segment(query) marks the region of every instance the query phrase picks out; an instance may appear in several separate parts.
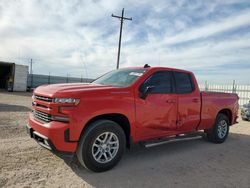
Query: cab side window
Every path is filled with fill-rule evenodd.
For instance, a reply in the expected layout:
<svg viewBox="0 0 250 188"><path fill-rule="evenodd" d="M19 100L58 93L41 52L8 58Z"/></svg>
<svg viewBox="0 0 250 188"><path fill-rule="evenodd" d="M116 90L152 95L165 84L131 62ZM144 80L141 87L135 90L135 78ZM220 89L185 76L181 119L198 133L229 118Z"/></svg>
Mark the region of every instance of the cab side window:
<svg viewBox="0 0 250 188"><path fill-rule="evenodd" d="M189 73L179 72L175 72L174 75L175 75L176 89L176 93L180 94L191 93L193 90L194 92L194 86L191 75Z"/></svg>
<svg viewBox="0 0 250 188"><path fill-rule="evenodd" d="M162 72L157 72L152 75L141 85L140 90L141 92L145 90L148 87L152 87L150 94L151 93L157 93L161 94L168 93L172 93L173 91L173 81L172 72L168 71L160 71Z"/></svg>

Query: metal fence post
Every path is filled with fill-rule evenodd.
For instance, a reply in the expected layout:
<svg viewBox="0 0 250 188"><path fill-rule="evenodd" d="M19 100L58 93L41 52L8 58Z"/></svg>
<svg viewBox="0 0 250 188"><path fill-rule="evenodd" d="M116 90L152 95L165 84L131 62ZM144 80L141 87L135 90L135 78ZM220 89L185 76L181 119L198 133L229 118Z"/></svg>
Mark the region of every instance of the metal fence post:
<svg viewBox="0 0 250 188"><path fill-rule="evenodd" d="M31 88L33 88L33 73L31 73Z"/></svg>
<svg viewBox="0 0 250 188"><path fill-rule="evenodd" d="M208 84L206 80L205 83L205 91L208 91Z"/></svg>
<svg viewBox="0 0 250 188"><path fill-rule="evenodd" d="M48 84L50 84L50 73L49 71L48 80Z"/></svg>
<svg viewBox="0 0 250 188"><path fill-rule="evenodd" d="M236 87L235 80L233 80L233 86L232 93L236 93Z"/></svg>

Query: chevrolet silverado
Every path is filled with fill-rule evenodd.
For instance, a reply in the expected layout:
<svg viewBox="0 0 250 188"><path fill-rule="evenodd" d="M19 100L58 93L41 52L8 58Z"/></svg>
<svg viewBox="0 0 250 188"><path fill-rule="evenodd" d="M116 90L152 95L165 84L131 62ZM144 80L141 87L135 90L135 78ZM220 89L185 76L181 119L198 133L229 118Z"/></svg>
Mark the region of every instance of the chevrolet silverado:
<svg viewBox="0 0 250 188"><path fill-rule="evenodd" d="M29 135L44 147L52 151L61 153L76 154L80 163L88 169L97 172L109 170L117 164L121 158L125 150L135 143L141 143L145 145L156 145L159 143L175 139L184 139L201 133L205 135L208 140L215 143L221 143L225 141L229 132L229 126L235 124L239 107L238 102L239 97L235 94L208 92L200 92L196 79L193 73L188 71L170 68L144 66L120 69L110 72L90 83L62 84L43 85L34 90L32 98L33 109L29 116L29 120L27 128Z"/></svg>

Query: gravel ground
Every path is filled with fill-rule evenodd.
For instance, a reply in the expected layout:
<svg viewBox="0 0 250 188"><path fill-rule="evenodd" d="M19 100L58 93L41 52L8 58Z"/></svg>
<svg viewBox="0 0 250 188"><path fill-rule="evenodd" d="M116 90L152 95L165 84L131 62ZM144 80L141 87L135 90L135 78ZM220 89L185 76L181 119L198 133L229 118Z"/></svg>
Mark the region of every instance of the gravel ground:
<svg viewBox="0 0 250 188"><path fill-rule="evenodd" d="M229 136L226 142L222 144L213 144L206 141L201 138L193 140L171 143L147 149L137 146L131 150L127 151L120 163L113 169L107 172L101 173L93 173L88 171L81 167L75 158L61 158L53 154L40 146L26 134L24 125L27 123L27 114L30 110L31 106L31 93L14 93L0 92L0 187L144 187L218 187L250 187L250 122L240 121L240 123L231 127Z"/></svg>

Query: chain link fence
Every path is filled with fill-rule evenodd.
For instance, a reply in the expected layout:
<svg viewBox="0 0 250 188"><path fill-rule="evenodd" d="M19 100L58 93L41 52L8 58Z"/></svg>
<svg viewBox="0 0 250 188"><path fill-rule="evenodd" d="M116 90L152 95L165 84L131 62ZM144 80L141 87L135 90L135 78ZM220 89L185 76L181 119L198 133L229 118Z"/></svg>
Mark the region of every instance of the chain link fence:
<svg viewBox="0 0 250 188"><path fill-rule="evenodd" d="M236 82L234 80L232 84L211 84L207 82L205 82L205 84L199 84L201 91L210 91L219 92L234 93L238 94L239 98L240 97L239 101L239 105L241 106L244 104L248 103L250 100L250 85L238 84L234 83Z"/></svg>

